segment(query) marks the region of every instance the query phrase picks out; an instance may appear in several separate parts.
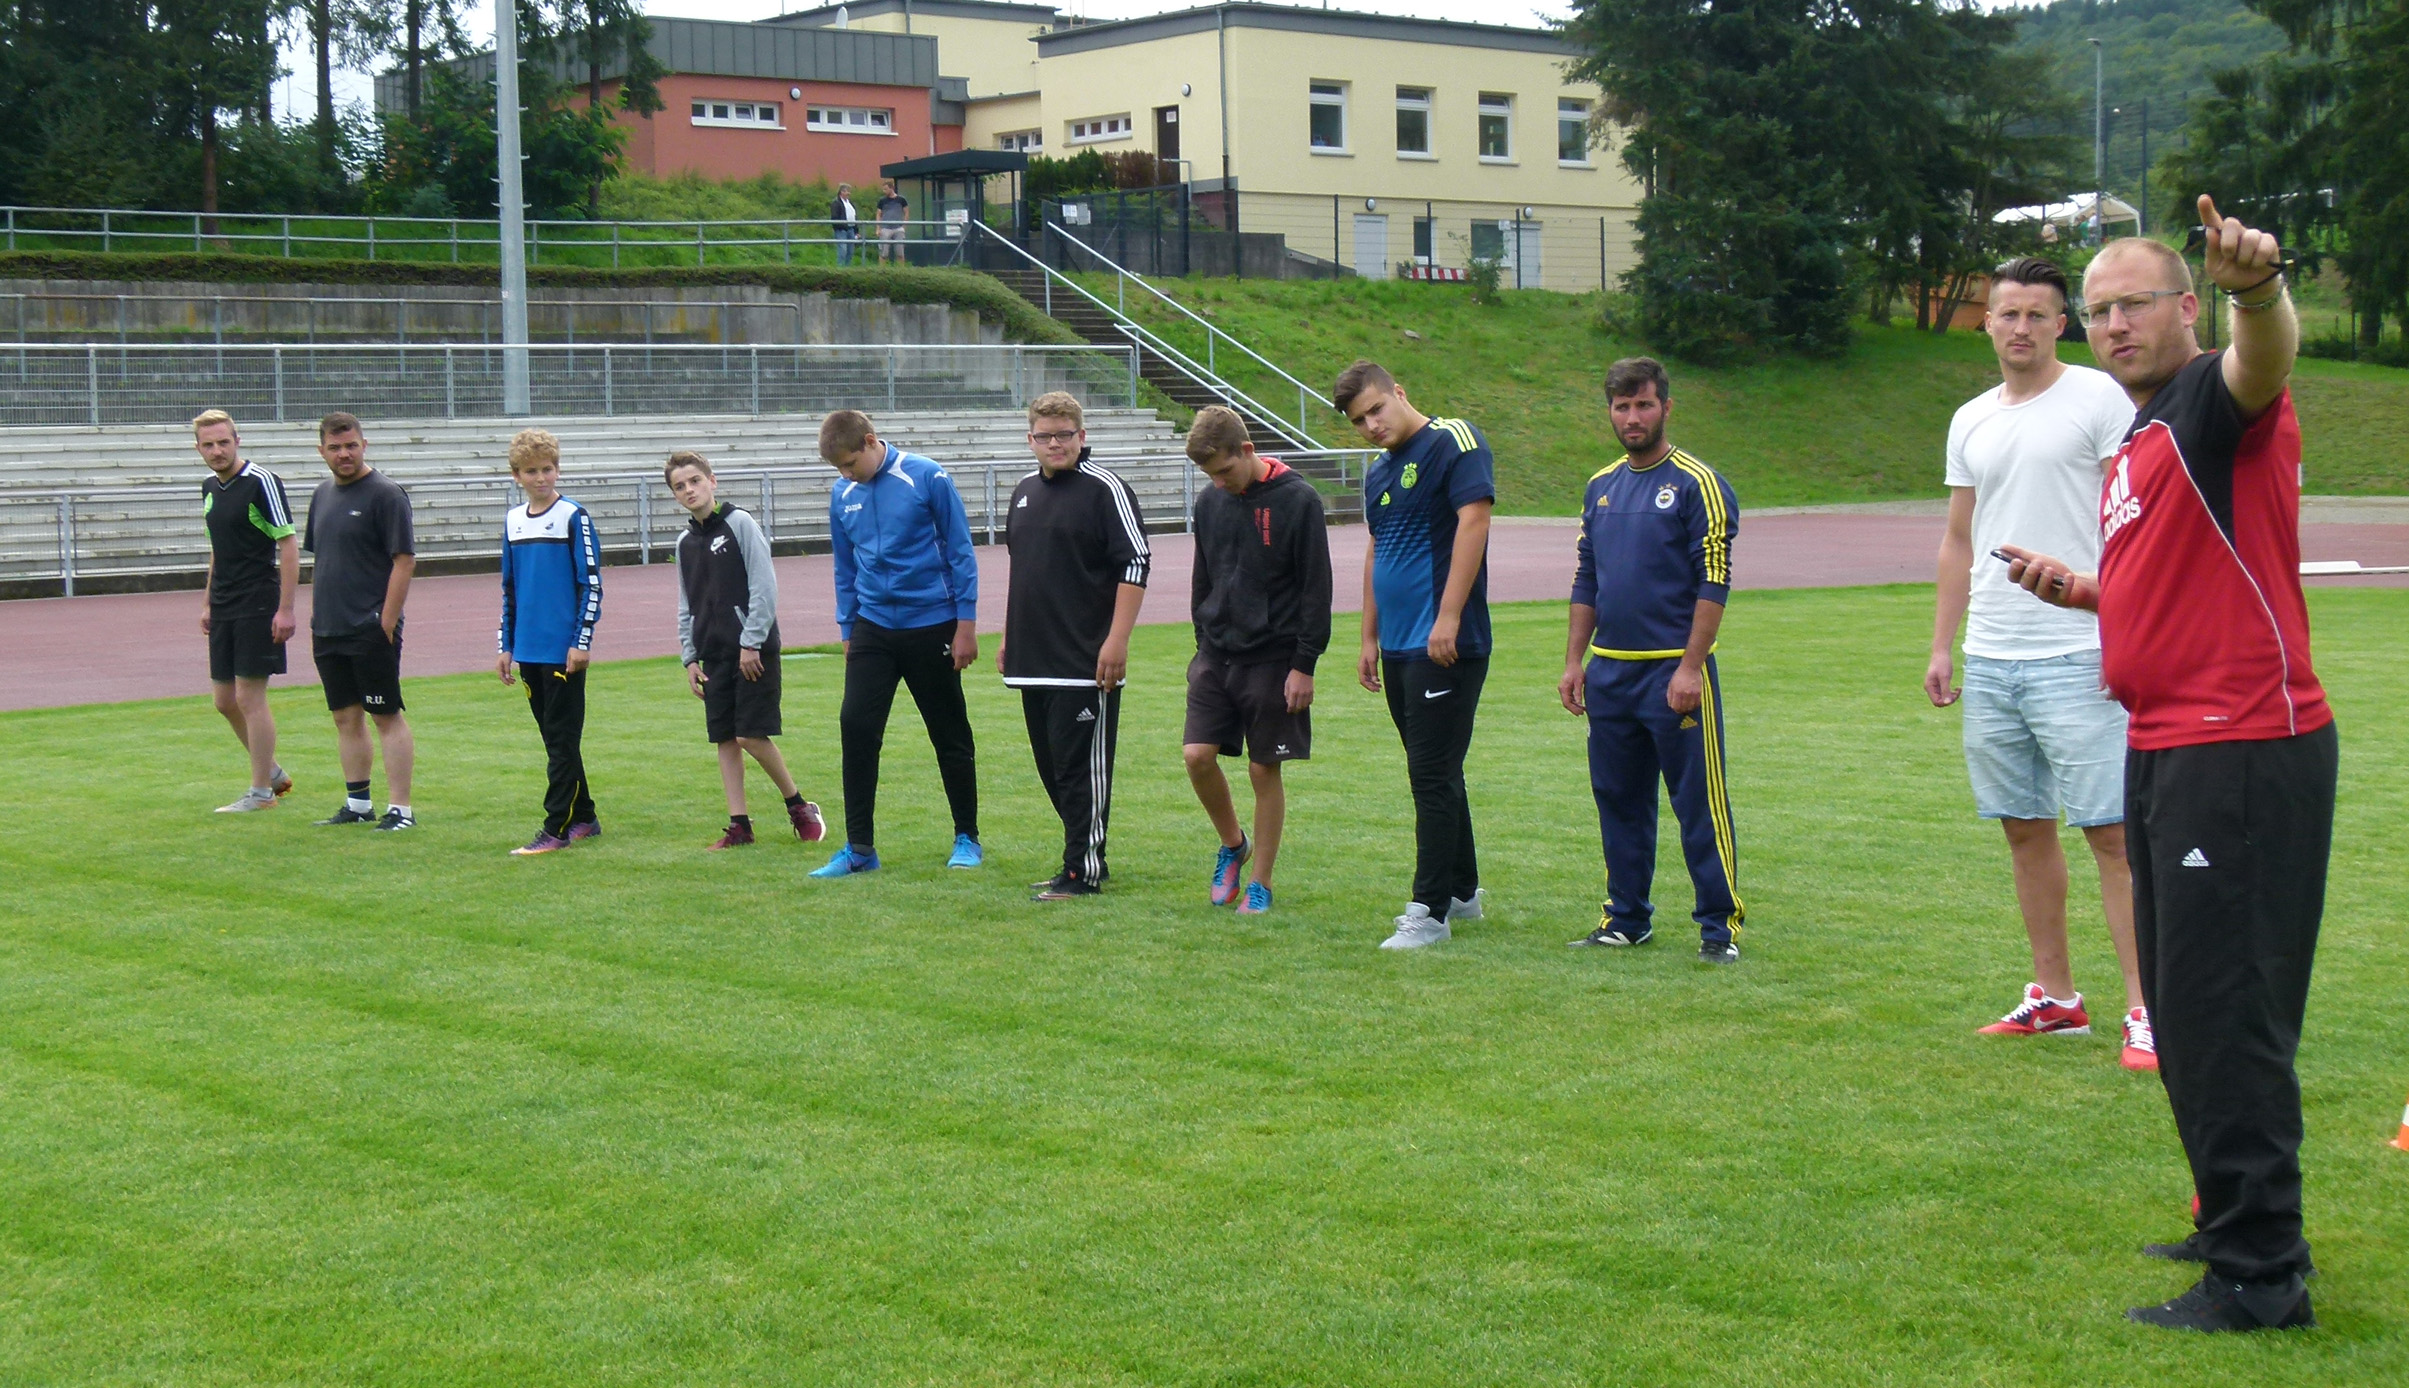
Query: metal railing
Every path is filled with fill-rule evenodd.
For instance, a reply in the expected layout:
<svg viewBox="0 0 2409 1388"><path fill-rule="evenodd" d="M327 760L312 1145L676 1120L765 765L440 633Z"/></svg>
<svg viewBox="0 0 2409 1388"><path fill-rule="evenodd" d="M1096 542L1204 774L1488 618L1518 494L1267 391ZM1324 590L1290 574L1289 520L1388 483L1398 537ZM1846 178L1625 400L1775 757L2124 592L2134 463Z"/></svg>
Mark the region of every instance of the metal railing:
<svg viewBox="0 0 2409 1388"><path fill-rule="evenodd" d="M1056 222L1048 222L1045 227L1069 246L1090 257L1115 275L1117 311L1124 320L1134 323L1127 313L1127 288L1132 283L1161 303L1206 332L1205 371L1218 379L1216 344L1223 341L1298 391L1298 409L1293 427L1311 437L1306 422L1310 413L1307 400L1320 398L1313 389L1223 329L1166 294L1142 276L1130 271Z"/></svg>
<svg viewBox="0 0 2409 1388"><path fill-rule="evenodd" d="M0 487L0 583L57 583L68 597L82 581L199 573L209 554L191 486L132 485L93 487ZM399 479L412 498L416 555L422 560L472 561L496 556L503 517L522 498L505 474ZM615 562L666 562L685 519L655 470L579 472L564 488L592 513L605 554ZM720 467L718 496L753 512L773 545L792 551L827 545L829 496L838 475L826 466ZM1129 485L1149 530L1190 529L1196 495L1210 484L1184 455L1153 454L1104 460ZM1034 464L1021 457L944 463L962 496L975 539L991 544L1000 540L1012 489ZM1341 450L1281 455L1312 473L1344 503L1359 491L1363 450ZM312 493L294 489L296 521L305 526ZM1344 504L1332 508L1341 519L1353 512Z"/></svg>
<svg viewBox="0 0 2409 1388"><path fill-rule="evenodd" d="M0 205L0 238L8 249L96 249L102 251L226 251L306 258L313 248L336 247L370 260L385 259L499 262L499 221L490 219L178 212ZM773 247L782 263L793 264L797 251L823 247L833 261L848 244L855 262L867 264L878 255L877 222L864 220L858 241L838 238L829 219L798 217L731 220L644 221L527 220L528 260L538 265L549 248L556 263L599 263L604 252L614 269L637 252L672 251L681 262L690 248L696 265L706 264L710 251L760 252L740 259L767 260ZM922 249L915 262L954 261L963 242L961 221L909 220L902 246Z"/></svg>
<svg viewBox="0 0 2409 1388"><path fill-rule="evenodd" d="M530 345L533 411L556 414L786 413L844 408L1011 407L1059 388L1101 405L1136 407L1139 394L1138 348L1009 344L658 344ZM295 345L0 345L0 426L180 423L205 406L263 419L311 418L332 410L421 417L501 416L502 346L472 344Z"/></svg>
<svg viewBox="0 0 2409 1388"><path fill-rule="evenodd" d="M1117 330L1132 340L1133 348L1152 352L1200 387L1220 397L1233 408L1256 419L1294 448L1312 451L1321 447L1303 423L1302 394L1298 420L1292 421L1248 396L1245 392L1129 317L1124 310L1109 304L1007 238L989 228L982 228L996 244L1004 246L1044 274L1044 310L1052 315L1052 286L1057 283L1110 316Z"/></svg>
<svg viewBox="0 0 2409 1388"><path fill-rule="evenodd" d="M439 321L419 327L424 341L491 342L499 340L499 298L284 295L101 294L0 292L0 301L10 305L16 344L31 345L33 332L76 334L79 343L96 333L113 333L115 343L129 345L138 340L203 341L222 345L228 334L226 305L264 306L262 337L271 336L279 307L292 307L302 342L319 343L323 318L337 318L332 340L412 341L412 310L438 317L476 311L475 335L464 337ZM725 341L736 315L759 315L792 321L785 335L769 334L770 341L800 342L806 328L805 304L795 300L538 299L528 305L533 316L560 320L562 342L578 342L578 316L623 319L632 312L638 317L637 342L654 342L656 310L667 310L673 325L681 316L710 315L712 341ZM351 330L339 325L347 310L391 310L390 326ZM93 313L42 313L43 328L30 328L29 304L106 306ZM181 325L159 321L174 316L177 305L186 308ZM611 340L609 327L585 340ZM246 331L239 322L231 330L240 335ZM57 322L72 316L80 323Z"/></svg>

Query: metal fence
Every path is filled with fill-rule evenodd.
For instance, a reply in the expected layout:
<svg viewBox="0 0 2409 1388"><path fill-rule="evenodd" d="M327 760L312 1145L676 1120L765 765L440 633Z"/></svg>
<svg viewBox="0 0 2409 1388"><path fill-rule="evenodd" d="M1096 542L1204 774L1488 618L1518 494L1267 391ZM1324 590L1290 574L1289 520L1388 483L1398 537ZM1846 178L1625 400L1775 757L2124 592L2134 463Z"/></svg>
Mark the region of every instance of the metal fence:
<svg viewBox="0 0 2409 1388"><path fill-rule="evenodd" d="M0 582L16 588L54 583L69 597L81 582L199 573L208 561L207 537L198 522L195 487L150 485L89 488L0 488ZM479 475L402 480L413 502L415 551L421 562L495 559L503 517L521 498L507 476ZM593 514L606 556L614 562L661 563L671 558L684 514L664 488L658 471L580 473L569 490ZM718 496L753 512L775 547L789 552L826 547L834 470L822 467L721 468ZM1150 530L1188 529L1198 489L1211 485L1184 455L1152 455L1106 461L1128 483ZM963 498L974 536L983 544L999 541L1013 487L1033 466L1024 458L945 463ZM1354 517L1366 451L1282 454L1326 489L1333 519ZM304 524L312 494L296 490L296 521Z"/></svg>
<svg viewBox="0 0 2409 1388"><path fill-rule="evenodd" d="M103 340L126 346L142 342L281 343L499 342L500 300L490 297L0 292L0 332L18 344ZM789 298L740 299L530 298L530 332L536 341L802 342L809 318L804 302Z"/></svg>
<svg viewBox="0 0 2409 1388"><path fill-rule="evenodd" d="M1138 352L1134 346L895 344L783 345L543 344L528 347L533 411L554 414L789 413L843 408L1011 408L1050 390L1067 390L1093 405L1135 407L1139 402ZM204 406L277 421L343 410L409 418L501 415L503 347L477 344L298 345L0 345L0 426L179 423Z"/></svg>
<svg viewBox="0 0 2409 1388"><path fill-rule="evenodd" d="M498 264L500 240L497 220L375 216L215 214L0 205L0 239L8 250L56 249L113 252L228 252L296 258L352 258ZM826 219L791 218L720 221L628 221L530 220L525 223L529 263L619 267L722 263L868 264L881 254L876 224L867 222L859 240L839 239ZM917 220L904 223L906 235L896 243L900 258L917 265L957 263L963 238L960 221Z"/></svg>

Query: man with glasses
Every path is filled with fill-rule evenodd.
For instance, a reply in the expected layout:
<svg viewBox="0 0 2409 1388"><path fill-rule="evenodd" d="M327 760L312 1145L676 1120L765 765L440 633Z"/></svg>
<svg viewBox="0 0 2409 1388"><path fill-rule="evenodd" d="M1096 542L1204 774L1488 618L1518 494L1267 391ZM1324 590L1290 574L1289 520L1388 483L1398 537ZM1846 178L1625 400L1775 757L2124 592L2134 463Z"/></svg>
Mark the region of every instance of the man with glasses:
<svg viewBox="0 0 2409 1388"><path fill-rule="evenodd" d="M2102 545L2097 575L2020 546L2004 546L2010 578L2051 604L2098 612L2106 686L2129 711L2126 800L2141 982L2156 1027L2161 1070L2198 1196L2195 1233L2179 1243L2148 1245L2151 1256L2207 1264L2199 1284L2170 1302L2129 1310L2130 1319L2169 1328L2239 1331L2315 1324L2303 1277L2313 1269L2301 1226L2301 1104L2295 1060L2323 903L2336 791L2337 732L2310 660L2309 624L2297 573L2300 435L2287 387L2299 339L2275 237L2222 216L2201 196L2203 269L2232 305L2233 346L2203 353L2194 334L2199 304L2180 253L2140 237L2110 243L2086 271L2084 318L2095 355L2138 405L2136 423L2115 458L2099 504Z"/></svg>
<svg viewBox="0 0 2409 1388"><path fill-rule="evenodd" d="M1060 901L1095 895L1107 878L1106 841L1118 720L1130 641L1148 577L1150 550L1136 501L1121 478L1090 460L1079 400L1065 392L1050 392L1029 405L1029 440L1039 468L1018 484L1007 512L1006 539L1012 575L999 660L1005 684L1022 692L1026 725L1040 778L1064 826L1064 848L1060 872L1035 886L1036 901Z"/></svg>
<svg viewBox="0 0 2409 1388"><path fill-rule="evenodd" d="M2156 1058L2133 949L2130 880L2123 847L2125 712L2101 692L2098 620L2088 612L2035 605L1988 554L2013 538L2092 568L2099 552L2096 506L2103 471L2133 420L2133 403L2106 373L2060 362L2056 344L2066 325L2067 282L2059 267L2029 256L2004 264L1993 274L1985 325L2001 368L2003 382L1958 409L1945 451L1950 516L1939 553L1935 628L1923 690L1936 708L1957 703L1952 645L1965 621L1964 751L1979 816L2001 822L2010 849L2016 894L2031 948L2034 972L2016 1009L1981 1030L1990 1035L2088 1036L2091 1022L2072 980L2067 931L2068 870L2059 835L2059 817L2085 834L2098 868L2102 906L2125 980L2121 1064L2133 1070L2156 1070Z"/></svg>

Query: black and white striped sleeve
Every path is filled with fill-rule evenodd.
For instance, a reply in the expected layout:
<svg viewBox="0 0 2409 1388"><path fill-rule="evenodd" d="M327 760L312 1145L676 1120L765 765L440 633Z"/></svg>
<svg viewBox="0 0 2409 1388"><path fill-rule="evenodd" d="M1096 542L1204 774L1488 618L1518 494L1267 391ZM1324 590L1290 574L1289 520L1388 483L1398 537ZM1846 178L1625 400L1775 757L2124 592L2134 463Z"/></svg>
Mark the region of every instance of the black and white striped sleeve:
<svg viewBox="0 0 2409 1388"><path fill-rule="evenodd" d="M1113 472L1090 463L1081 466L1103 483L1109 505L1103 522L1109 556L1121 567L1120 583L1142 588L1146 586L1150 567L1150 548L1136 500L1124 482Z"/></svg>

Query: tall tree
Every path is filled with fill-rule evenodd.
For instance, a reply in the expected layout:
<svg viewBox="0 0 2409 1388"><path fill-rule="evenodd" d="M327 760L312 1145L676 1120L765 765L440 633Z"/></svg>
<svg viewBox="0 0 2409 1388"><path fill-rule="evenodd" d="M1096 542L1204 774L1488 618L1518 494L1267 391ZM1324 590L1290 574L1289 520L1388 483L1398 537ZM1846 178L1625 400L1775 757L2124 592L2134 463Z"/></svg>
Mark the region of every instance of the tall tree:
<svg viewBox="0 0 2409 1388"><path fill-rule="evenodd" d="M664 107L657 83L669 70L650 52L652 29L635 0L564 0L556 24L564 46L586 68L588 113L600 115L606 70L618 79L617 105L647 119ZM598 218L602 179L597 175L588 188L587 217Z"/></svg>

